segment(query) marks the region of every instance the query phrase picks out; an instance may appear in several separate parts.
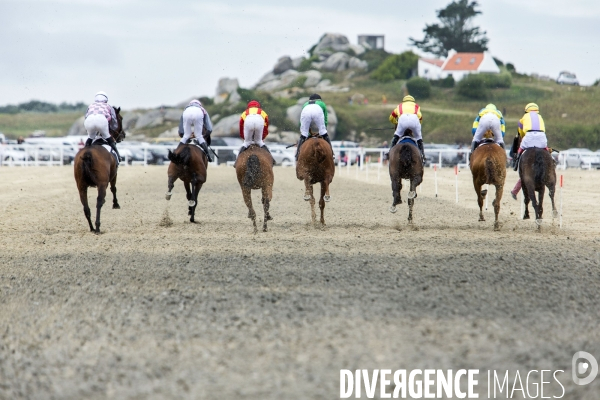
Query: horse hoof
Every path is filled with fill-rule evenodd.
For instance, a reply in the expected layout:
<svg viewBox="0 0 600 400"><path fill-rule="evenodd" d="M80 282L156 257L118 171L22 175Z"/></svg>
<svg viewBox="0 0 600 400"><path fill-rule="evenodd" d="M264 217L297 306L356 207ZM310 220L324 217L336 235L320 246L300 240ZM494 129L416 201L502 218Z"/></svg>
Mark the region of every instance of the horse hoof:
<svg viewBox="0 0 600 400"><path fill-rule="evenodd" d="M113 207L113 209L120 209L121 208L119 204L114 204Z"/></svg>
<svg viewBox="0 0 600 400"><path fill-rule="evenodd" d="M311 197L312 196L304 195L303 198L305 201L309 201Z"/></svg>
<svg viewBox="0 0 600 400"><path fill-rule="evenodd" d="M267 219L269 221L274 219L269 215L268 214Z"/></svg>
<svg viewBox="0 0 600 400"><path fill-rule="evenodd" d="M188 202L188 206L190 207L194 207L196 204L196 202L192 200L189 200Z"/></svg>
<svg viewBox="0 0 600 400"><path fill-rule="evenodd" d="M482 217L480 217L479 220L481 222L486 220Z"/></svg>
<svg viewBox="0 0 600 400"><path fill-rule="evenodd" d="M553 210L553 218L555 218L559 217L559 214L557 210Z"/></svg>
<svg viewBox="0 0 600 400"><path fill-rule="evenodd" d="M397 208L395 206L391 206L389 209L389 210L391 213L395 213L397 212Z"/></svg>
<svg viewBox="0 0 600 400"><path fill-rule="evenodd" d="M166 200L170 200L172 195L172 192L166 192L165 195Z"/></svg>
<svg viewBox="0 0 600 400"><path fill-rule="evenodd" d="M543 221L542 219L536 219L536 221L535 221L537 226L541 226Z"/></svg>
<svg viewBox="0 0 600 400"><path fill-rule="evenodd" d="M416 198L416 192L414 191L409 191L408 195L406 196L410 199L412 199Z"/></svg>
<svg viewBox="0 0 600 400"><path fill-rule="evenodd" d="M326 194L323 198L323 199L325 202L329 202L331 200L331 196L327 195Z"/></svg>
<svg viewBox="0 0 600 400"><path fill-rule="evenodd" d="M527 220L531 218L530 217L529 215L525 215L523 218L523 220Z"/></svg>
<svg viewBox="0 0 600 400"><path fill-rule="evenodd" d="M485 189L481 191L481 196L484 197L487 195L487 189Z"/></svg>

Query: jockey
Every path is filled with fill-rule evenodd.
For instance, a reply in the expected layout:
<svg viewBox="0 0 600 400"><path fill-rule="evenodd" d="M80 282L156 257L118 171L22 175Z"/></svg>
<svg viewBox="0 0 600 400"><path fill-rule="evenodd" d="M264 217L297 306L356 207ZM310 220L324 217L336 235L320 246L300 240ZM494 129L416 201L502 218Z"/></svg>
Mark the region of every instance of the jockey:
<svg viewBox="0 0 600 400"><path fill-rule="evenodd" d="M194 125L195 136L200 146L207 156L209 163L213 161L209 151L207 142L203 136L207 135L209 140L213 127L208 112L203 107L199 100L192 100L184 110L180 119L178 134L182 138L177 148L186 144L192 135L192 125Z"/></svg>
<svg viewBox="0 0 600 400"><path fill-rule="evenodd" d="M483 138L484 134L489 130L493 131L495 143L499 145L503 148L505 148L503 139L505 132L505 121L501 112L496 107L494 104L488 104L486 107L480 110L473 124L472 131L473 139L471 147L471 155L475 149Z"/></svg>
<svg viewBox="0 0 600 400"><path fill-rule="evenodd" d="M267 113L262 109L260 104L257 100L252 100L247 105L247 109L240 115L239 127L240 137L244 139L244 143L240 149L238 156L252 144L255 144L271 153L263 141L268 135L268 131L269 121ZM275 163L274 158L272 163Z"/></svg>
<svg viewBox="0 0 600 400"><path fill-rule="evenodd" d="M332 147L330 139L327 132L328 119L327 108L320 95L315 93L309 97L309 100L303 106L300 117L300 136L297 147L296 158L297 161L301 145L306 141L309 135L309 130L314 130L318 131L318 134L329 143L330 147Z"/></svg>
<svg viewBox="0 0 600 400"><path fill-rule="evenodd" d="M118 121L114 109L108 103L108 97L105 92L101 91L96 93L94 102L87 109L85 116L84 126L88 134L88 138L85 144L86 147L91 145L99 136L107 142L117 155L119 161L120 157L114 138L110 134L109 129L118 130Z"/></svg>
<svg viewBox="0 0 600 400"><path fill-rule="evenodd" d="M525 113L519 122L518 127L518 134L521 138L521 143L517 153L516 159L514 165L514 170L517 171L521 154L528 148L543 148L548 150L547 139L545 132L545 124L540 114L538 104L530 103L525 106ZM520 178L511 192L512 197L516 200L517 195L521 188L521 181Z"/></svg>
<svg viewBox="0 0 600 400"><path fill-rule="evenodd" d="M397 106L392 112L389 118L390 122L396 126L396 128L390 148L390 150L396 145L407 129L411 130L416 141L424 163L425 159L421 129L422 116L420 106L415 101L413 96L408 95L403 98L402 103Z"/></svg>

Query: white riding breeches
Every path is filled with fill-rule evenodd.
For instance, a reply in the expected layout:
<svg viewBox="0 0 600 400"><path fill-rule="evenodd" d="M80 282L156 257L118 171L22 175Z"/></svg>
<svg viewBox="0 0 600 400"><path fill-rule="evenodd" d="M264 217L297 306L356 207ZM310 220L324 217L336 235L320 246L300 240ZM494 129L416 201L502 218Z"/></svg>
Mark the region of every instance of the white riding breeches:
<svg viewBox="0 0 600 400"><path fill-rule="evenodd" d="M99 136L105 140L110 138L109 127L108 121L103 114L91 114L86 118L84 122L84 126L88 134L88 137L94 140Z"/></svg>
<svg viewBox="0 0 600 400"><path fill-rule="evenodd" d="M411 130L413 134L413 138L416 140L422 140L421 125L418 116L415 114L403 114L399 117L396 130L394 134L397 136L402 137L407 129Z"/></svg>
<svg viewBox="0 0 600 400"><path fill-rule="evenodd" d="M479 141L483 140L484 134L489 130L493 131L494 137L494 141L497 143L504 143L502 134L501 127L500 119L492 113L484 114L480 119L479 124L473 137L473 141Z"/></svg>
<svg viewBox="0 0 600 400"><path fill-rule="evenodd" d="M260 114L252 114L247 116L244 121L244 147L247 148L252 144L256 144L260 147L265 146L262 138L264 127L265 122L263 118Z"/></svg>
<svg viewBox="0 0 600 400"><path fill-rule="evenodd" d="M327 134L327 129L325 125L323 109L317 104L307 104L302 110L300 117L300 132L302 136L307 137L309 136L309 130L314 132L318 132L320 136Z"/></svg>
<svg viewBox="0 0 600 400"><path fill-rule="evenodd" d="M183 126L184 134L181 140L181 143L186 144L188 140L192 134L192 125L194 126L194 130L195 136L199 144L205 142L204 138L202 134L204 121L204 114L201 108L197 107L189 107L184 110L182 117L183 117Z"/></svg>
<svg viewBox="0 0 600 400"><path fill-rule="evenodd" d="M547 138L545 132L539 131L528 131L523 138L521 142L520 148L525 149L534 147L537 148L547 148Z"/></svg>

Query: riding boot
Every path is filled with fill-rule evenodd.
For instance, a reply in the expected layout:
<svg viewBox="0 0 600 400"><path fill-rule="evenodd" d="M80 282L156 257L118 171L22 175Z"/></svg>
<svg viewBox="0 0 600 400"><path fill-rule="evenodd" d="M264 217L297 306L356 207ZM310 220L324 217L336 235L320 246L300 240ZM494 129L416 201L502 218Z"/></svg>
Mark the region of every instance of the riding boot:
<svg viewBox="0 0 600 400"><path fill-rule="evenodd" d="M425 157L423 144L423 140L422 139L418 139L420 140L417 140L417 144L421 154L422 159L422 163L425 164Z"/></svg>
<svg viewBox="0 0 600 400"><path fill-rule="evenodd" d="M209 162L213 162L213 160L210 154L210 152L208 148L208 146L206 142L204 142L200 144L200 146L207 156Z"/></svg>
<svg viewBox="0 0 600 400"><path fill-rule="evenodd" d="M307 137L301 135L298 142L297 147L297 151L295 157L295 158L297 162L298 158L300 150L301 145L307 140Z"/></svg>
<svg viewBox="0 0 600 400"><path fill-rule="evenodd" d="M394 135L389 150L383 154L383 158L384 160L388 160L389 158L389 153L393 147L397 144L400 138L398 135Z"/></svg>
<svg viewBox="0 0 600 400"><path fill-rule="evenodd" d="M327 141L330 146L331 150L332 150L332 154L335 160L335 154L333 153L333 149L332 144L329 137L327 133L323 135L322 134L322 138Z"/></svg>
<svg viewBox="0 0 600 400"><path fill-rule="evenodd" d="M516 156L516 157L513 162L514 163L513 168L514 171L517 171L518 169L520 158L521 154L519 152Z"/></svg>
<svg viewBox="0 0 600 400"><path fill-rule="evenodd" d="M501 148L505 150L505 146L504 142L501 142L497 144L501 147L503 147Z"/></svg>
<svg viewBox="0 0 600 400"><path fill-rule="evenodd" d="M237 164L240 154L248 148L243 145L242 145L239 150L235 161L233 165L234 168L236 168Z"/></svg>
<svg viewBox="0 0 600 400"><path fill-rule="evenodd" d="M92 145L93 139L91 138L89 138L86 140L85 147L88 147Z"/></svg>
<svg viewBox="0 0 600 400"><path fill-rule="evenodd" d="M121 157L117 149L115 140L111 137L110 136L107 140L107 142L116 154L117 156L117 165L118 165L121 159Z"/></svg>
<svg viewBox="0 0 600 400"><path fill-rule="evenodd" d="M276 163L275 159L273 158L272 154L266 145L261 146L262 149L264 149L268 152L272 159L272 164L275 165Z"/></svg>
<svg viewBox="0 0 600 400"><path fill-rule="evenodd" d="M471 150L469 154L469 162L470 160L472 155L475 149L478 147L479 143L478 141L472 141L471 148Z"/></svg>

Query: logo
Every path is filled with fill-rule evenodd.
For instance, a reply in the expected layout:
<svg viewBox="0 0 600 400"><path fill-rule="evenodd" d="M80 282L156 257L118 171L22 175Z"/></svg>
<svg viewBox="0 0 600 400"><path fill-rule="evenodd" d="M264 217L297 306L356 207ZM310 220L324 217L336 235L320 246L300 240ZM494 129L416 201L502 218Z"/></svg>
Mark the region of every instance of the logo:
<svg viewBox="0 0 600 400"><path fill-rule="evenodd" d="M587 385L591 383L596 377L598 373L598 363L596 359L589 353L583 351L579 351L573 355L572 362L572 375L574 383L578 385ZM589 376L582 378L580 376L585 375L589 370Z"/></svg>

